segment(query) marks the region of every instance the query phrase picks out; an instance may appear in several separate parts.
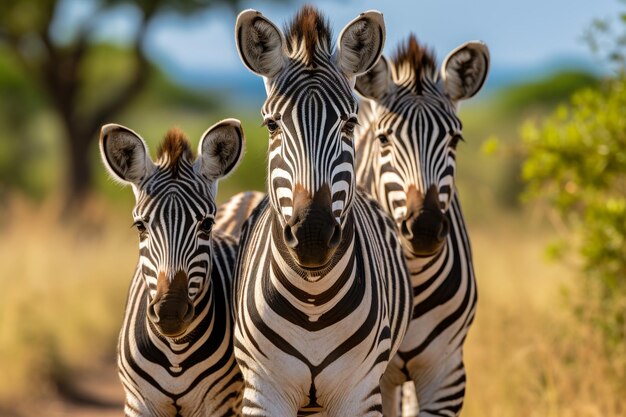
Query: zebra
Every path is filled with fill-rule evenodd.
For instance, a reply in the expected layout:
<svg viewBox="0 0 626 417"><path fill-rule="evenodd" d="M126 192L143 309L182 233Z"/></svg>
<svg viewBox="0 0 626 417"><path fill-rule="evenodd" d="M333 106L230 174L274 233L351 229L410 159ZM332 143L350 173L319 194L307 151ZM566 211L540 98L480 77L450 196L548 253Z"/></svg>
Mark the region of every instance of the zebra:
<svg viewBox="0 0 626 417"><path fill-rule="evenodd" d="M220 231L238 239L244 222L248 219L254 209L265 198L265 193L257 191L245 191L235 195L218 207L213 230Z"/></svg>
<svg viewBox="0 0 626 417"><path fill-rule="evenodd" d="M359 116L359 128L356 146L358 183L369 191L394 219L411 275L414 307L410 327L398 354L400 367L393 372L396 385L412 379L419 404L419 417L459 415L464 401L466 378L463 360L463 344L475 314L477 295L470 243L455 185L455 162L457 145L462 139L462 126L457 114L458 103L475 95L481 88L486 78L489 65L489 51L483 42L468 42L453 50L444 61L439 76L433 55L411 35L406 43L401 45L391 63L382 56L374 68L357 79L355 88L364 99ZM392 409L389 415L396 415L397 411Z"/></svg>
<svg viewBox="0 0 626 417"><path fill-rule="evenodd" d="M373 10L363 13L343 28L334 52L328 23L316 9L306 5L297 14L284 33L258 11L246 10L238 16L235 33L238 51L245 66L254 73L263 77L268 97L262 108L264 123L269 132L268 196L255 210L242 231L234 285L235 354L244 378L243 415L283 417L309 413L322 413L328 416L382 416L382 400L389 394L381 391L380 380L403 338L412 308L409 277L392 221L377 203L355 187L353 135L357 119L357 101L351 90L355 77L372 67L380 56L384 42L385 32L382 14Z"/></svg>
<svg viewBox="0 0 626 417"><path fill-rule="evenodd" d="M151 160L146 143L136 132L115 123L102 126L99 143L102 159L113 179L132 186L136 201L133 213L134 223L139 235L139 262L130 286L125 315L118 343L118 371L125 393L125 416L241 416L242 375L233 355L231 301L232 270L236 259L237 239L212 230L216 210L215 197L219 180L233 171L241 159L244 147L244 135L239 120L226 119L210 127L203 135L195 159L186 136L178 129L169 130L160 146L156 163Z"/></svg>

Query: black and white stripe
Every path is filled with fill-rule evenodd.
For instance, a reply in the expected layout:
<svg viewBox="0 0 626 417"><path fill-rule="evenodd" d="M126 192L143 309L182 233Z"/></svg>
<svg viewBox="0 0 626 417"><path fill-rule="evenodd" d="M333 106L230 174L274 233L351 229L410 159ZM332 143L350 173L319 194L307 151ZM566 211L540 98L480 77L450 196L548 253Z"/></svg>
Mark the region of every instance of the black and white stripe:
<svg viewBox="0 0 626 417"><path fill-rule="evenodd" d="M212 230L216 207L214 203L218 180L232 170L239 160L243 146L243 135L238 121L226 120L208 130L201 141L199 157L195 160L184 136L178 131L169 131L155 163L151 162L145 143L137 134L118 125L108 125L102 128L101 141L102 157L114 178L132 185L137 200L132 214L139 233L139 263L131 284L118 346L118 371L126 395L124 412L126 416L236 416L241 414L242 377L234 357L232 340L233 328L231 309L232 270L235 263L238 246L235 238Z"/></svg>
<svg viewBox="0 0 626 417"><path fill-rule="evenodd" d="M214 230L219 231L237 238L239 237L244 222L248 220L252 212L261 201L265 198L265 193L257 191L245 191L232 196L229 200L218 206L217 212L215 220Z"/></svg>
<svg viewBox="0 0 626 417"><path fill-rule="evenodd" d="M292 416L321 411L330 416L382 416L382 397L380 380L403 338L411 310L410 282L393 223L376 202L355 188L353 132L357 107L351 88L351 79L373 65L380 53L384 36L382 17L377 11L364 13L348 25L339 38L339 51L332 51L327 25L315 10L304 7L285 35L258 12L246 11L239 16L236 31L238 48L243 61L252 71L264 76L268 97L262 111L270 135L268 169L268 198L257 208L244 226L235 277L235 353L244 377L243 415L248 416ZM320 230L325 230L329 233L319 237ZM329 256L316 256L318 250Z"/></svg>
<svg viewBox="0 0 626 417"><path fill-rule="evenodd" d="M470 244L454 182L456 147L461 137L462 125L456 114L458 101L472 96L480 89L486 75L488 63L488 51L482 43L469 43L452 52L443 65L443 77L439 77L432 56L411 36L391 64L382 58L374 69L356 82L356 89L368 99L361 103L360 126L357 143L357 177L360 185L368 189L394 219L403 243L404 252L411 275L414 307L410 327L391 367L397 385L409 380L414 382L419 405L419 416L457 416L463 404L466 378L463 360L463 344L475 314L477 296ZM434 253L416 253L409 240L415 236L407 228L407 215L418 217L428 210L429 189L435 210L443 214L441 221L431 220L421 229L417 226L413 232L428 231L428 224L449 228L440 245L436 242L431 246L437 248ZM397 415L397 411L391 407L389 415ZM409 415L417 415L417 410L408 410ZM411 203L418 207L412 215Z"/></svg>

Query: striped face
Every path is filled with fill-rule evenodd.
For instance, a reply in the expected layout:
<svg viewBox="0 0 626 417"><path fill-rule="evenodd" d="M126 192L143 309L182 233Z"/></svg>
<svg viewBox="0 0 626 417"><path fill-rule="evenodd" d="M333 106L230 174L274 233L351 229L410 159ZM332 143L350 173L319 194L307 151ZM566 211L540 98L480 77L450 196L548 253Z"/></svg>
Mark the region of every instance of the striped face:
<svg viewBox="0 0 626 417"><path fill-rule="evenodd" d="M332 63L321 61L314 70L295 62L272 85L262 112L270 136L269 151L269 192L271 204L280 215L279 219L283 227L290 223L294 215L294 193L303 193L308 196L313 196L328 189L330 194L332 221L340 226L354 194L354 154L353 137L357 114L356 100L346 79Z"/></svg>
<svg viewBox="0 0 626 417"><path fill-rule="evenodd" d="M244 64L255 73L263 76L268 97L262 109L262 114L270 135L269 142L268 192L275 214L274 241L287 248L298 265L306 269L318 269L329 265L341 240L355 190L353 134L357 119L357 104L351 88L357 75L366 71L373 66L380 55L384 41L384 23L379 12L366 12L348 24L341 34L335 51L331 44L331 35L326 20L314 9L305 5L294 20L285 35L270 21L256 11L246 10L239 15L236 27L237 47Z"/></svg>
<svg viewBox="0 0 626 417"><path fill-rule="evenodd" d="M401 46L392 64L382 57L375 67L356 81L356 90L368 99L359 117L364 130L361 135L358 154L361 161L357 174L360 183L367 187L395 220L405 247L416 255L429 256L438 253L446 242L450 227L448 213L455 191L455 169L456 147L462 139L462 127L456 113L458 101L473 96L481 87L485 79L488 66L488 52L484 44L476 42L466 44L451 53L444 62L440 78L432 55L411 36L406 45Z"/></svg>
<svg viewBox="0 0 626 417"><path fill-rule="evenodd" d="M450 103L433 88L431 96L419 95L399 91L398 96L390 97L388 102L375 106L373 123L371 127L374 138L373 150L378 156L375 160L374 171L375 193L385 208L399 224L410 214L415 199L422 200L428 195L431 206L444 212L448 210L454 191L456 147L461 139L461 124Z"/></svg>
<svg viewBox="0 0 626 417"><path fill-rule="evenodd" d="M185 322L191 321L194 311L193 305L200 294L207 290L211 268L212 257L211 234L216 209L211 183L194 171L192 163L179 161L176 177L168 165L157 162L155 171L141 186L133 213L134 224L139 234L140 265L142 274L149 290L149 314L155 323L164 317L155 317L157 304L165 297L176 297L187 303L187 310L183 312L184 308L176 309L171 314L183 314L178 318ZM164 303L160 309L166 308Z"/></svg>
<svg viewBox="0 0 626 417"><path fill-rule="evenodd" d="M163 335L169 337L182 337L196 318L196 306L209 294L213 255L211 237L216 210L215 199L218 179L229 173L237 165L243 150L243 134L239 122L233 119L227 119L209 128L200 141L198 159L194 157L187 140L181 132L174 129L169 131L159 150L157 162L152 162L144 141L134 131L118 125L106 125L102 129L100 142L102 157L113 178L132 185L136 199L136 203L133 213L134 224L139 234L139 270L144 279L148 294L146 315L153 328Z"/></svg>

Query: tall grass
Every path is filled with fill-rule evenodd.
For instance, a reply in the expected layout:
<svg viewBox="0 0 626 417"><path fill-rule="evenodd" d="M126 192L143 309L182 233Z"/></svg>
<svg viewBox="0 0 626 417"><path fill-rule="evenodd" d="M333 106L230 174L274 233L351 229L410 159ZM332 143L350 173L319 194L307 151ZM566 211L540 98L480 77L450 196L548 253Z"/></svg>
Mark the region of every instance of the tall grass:
<svg viewBox="0 0 626 417"><path fill-rule="evenodd" d="M67 384L75 371L113 357L117 335L124 307L126 293L137 257L136 236L130 228L129 213L123 220L107 214L104 206L95 203L80 221L65 225L57 223L58 211L51 205L37 208L14 200L7 213L3 213L4 223L0 232L0 289L0 404L18 403L26 397L37 400L53 395L58 387Z"/></svg>
<svg viewBox="0 0 626 417"><path fill-rule="evenodd" d="M577 293L576 280L569 269L544 263L542 253L549 236L538 227L528 226L526 217L495 217L471 228L479 290L478 314L466 344L466 363L468 371L468 386L463 416L468 417L566 417L625 416L624 392L620 392L618 380L625 375L614 374L621 364L612 363L602 355L602 340L592 328L581 324L570 311L564 292ZM128 287L137 257L136 234L130 227L130 212L96 201L80 220L66 225L57 223L54 206L37 207L14 201L0 232L0 263L3 267L0 279L0 410L34 395L41 400L54 395L56 387L74 376L76 371L112 360Z"/></svg>
<svg viewBox="0 0 626 417"><path fill-rule="evenodd" d="M593 417L597 416L614 417L626 415L626 377L623 364L613 362L603 354L603 339L599 331L576 317L572 311L572 302L586 295L579 292L578 282L572 270L559 265L546 263L543 254L549 236L538 226L529 226L525 219L509 220L496 221L472 231L479 295L477 318L466 343L466 363L468 371L468 386L464 416L533 417ZM589 308L594 308L592 302L583 302Z"/></svg>

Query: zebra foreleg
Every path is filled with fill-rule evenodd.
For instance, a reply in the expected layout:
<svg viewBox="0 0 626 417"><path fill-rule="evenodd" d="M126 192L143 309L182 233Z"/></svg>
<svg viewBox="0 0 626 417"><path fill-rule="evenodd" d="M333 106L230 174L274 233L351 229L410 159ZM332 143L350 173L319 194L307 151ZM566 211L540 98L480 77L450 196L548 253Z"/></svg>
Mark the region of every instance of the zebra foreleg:
<svg viewBox="0 0 626 417"><path fill-rule="evenodd" d="M242 417L296 417L299 406L283 392L276 389L271 382L262 380L256 379L246 379L243 395Z"/></svg>
<svg viewBox="0 0 626 417"><path fill-rule="evenodd" d="M426 372L427 377L424 379L424 374L415 376L416 391L419 405L419 417L426 417L446 415L447 416L458 416L462 408L465 394L466 375L461 351L449 358L447 363L440 372L430 375Z"/></svg>
<svg viewBox="0 0 626 417"><path fill-rule="evenodd" d="M383 377L380 384L382 400L383 412L384 417L400 417L399 409L400 401L399 390L397 384L394 383Z"/></svg>

